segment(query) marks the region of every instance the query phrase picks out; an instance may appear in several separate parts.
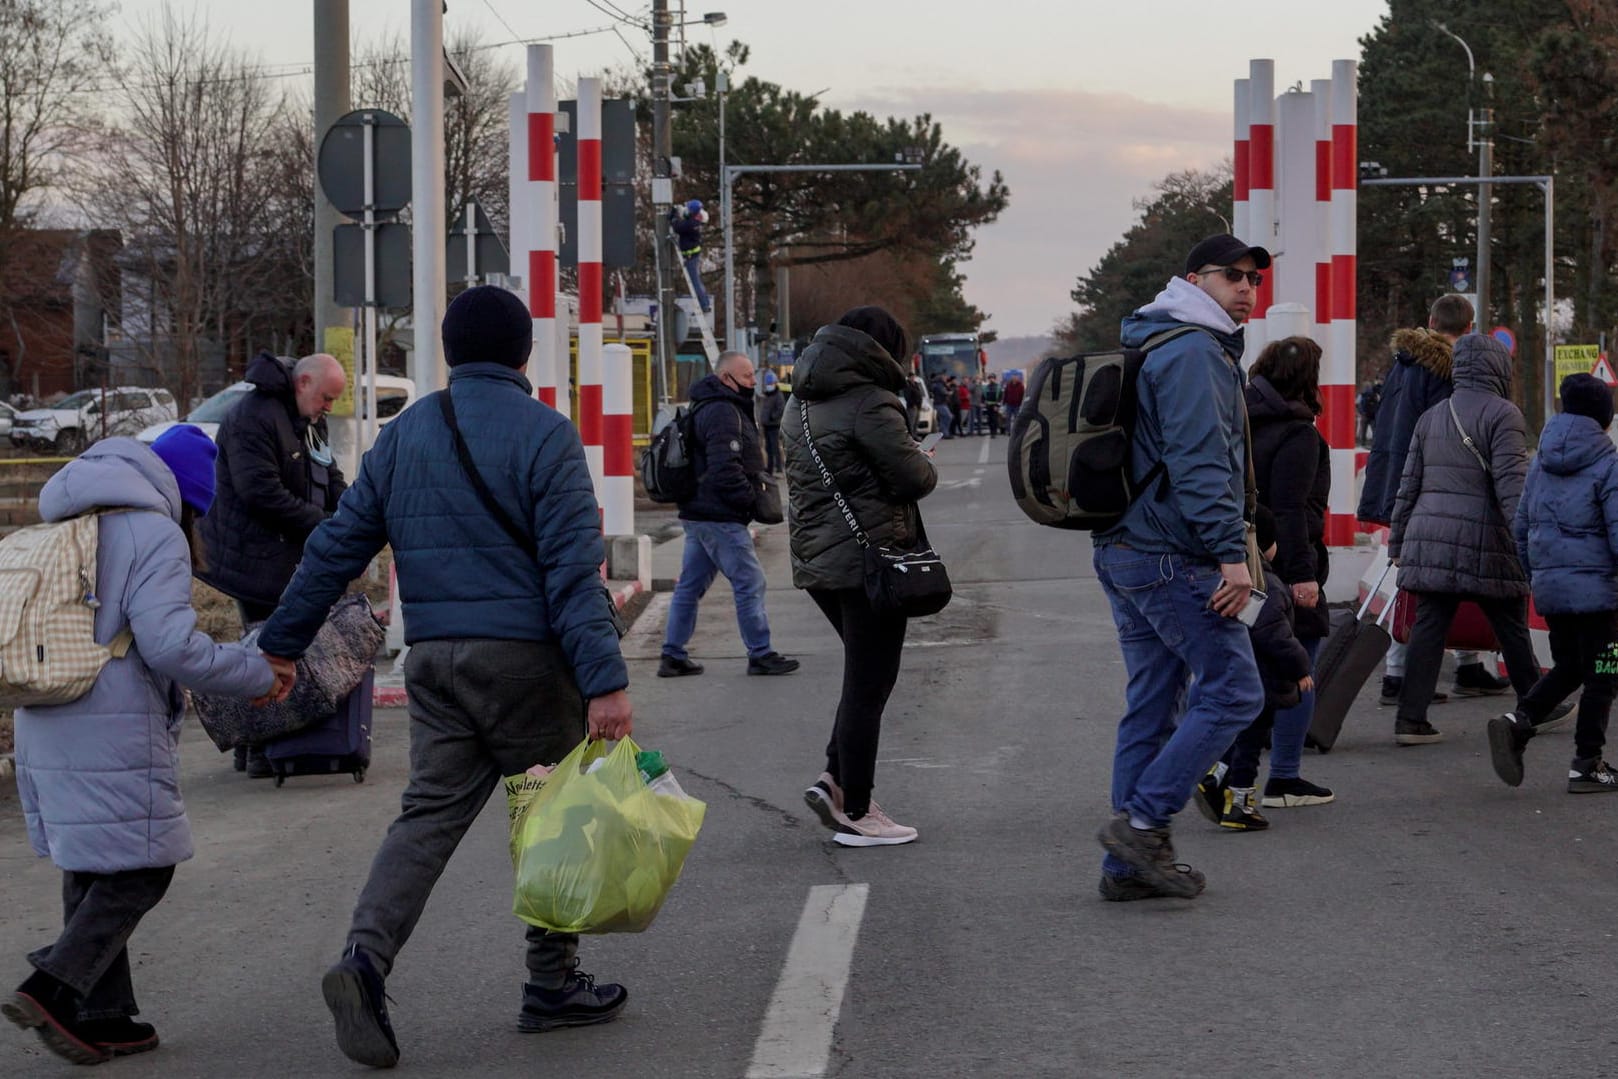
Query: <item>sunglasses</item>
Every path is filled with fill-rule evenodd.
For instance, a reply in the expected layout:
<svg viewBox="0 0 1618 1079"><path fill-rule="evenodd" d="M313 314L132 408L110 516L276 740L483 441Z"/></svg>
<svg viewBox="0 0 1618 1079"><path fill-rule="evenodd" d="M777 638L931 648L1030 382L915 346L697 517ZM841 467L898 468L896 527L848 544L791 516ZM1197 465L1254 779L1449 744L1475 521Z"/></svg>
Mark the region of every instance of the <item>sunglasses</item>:
<svg viewBox="0 0 1618 1079"><path fill-rule="evenodd" d="M1252 287L1257 288L1262 285L1264 278L1263 273L1256 271L1245 271L1232 267L1213 266L1201 273L1204 275L1211 272L1219 272L1230 284L1239 284L1245 279Z"/></svg>

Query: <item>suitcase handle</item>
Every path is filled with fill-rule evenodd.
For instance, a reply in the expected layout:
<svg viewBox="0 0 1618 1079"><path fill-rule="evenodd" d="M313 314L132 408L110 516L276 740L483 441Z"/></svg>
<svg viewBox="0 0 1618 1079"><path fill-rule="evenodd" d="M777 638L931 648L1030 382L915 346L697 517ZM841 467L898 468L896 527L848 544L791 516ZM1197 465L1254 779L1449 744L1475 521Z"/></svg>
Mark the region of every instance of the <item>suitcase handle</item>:
<svg viewBox="0 0 1618 1079"><path fill-rule="evenodd" d="M1381 575L1374 586L1369 592L1357 615L1357 620L1363 619L1370 608L1372 602L1379 592L1389 572L1394 567L1390 560L1385 566ZM1376 624L1380 624L1393 604L1390 602L1384 606L1384 613L1380 614L1376 620Z"/></svg>

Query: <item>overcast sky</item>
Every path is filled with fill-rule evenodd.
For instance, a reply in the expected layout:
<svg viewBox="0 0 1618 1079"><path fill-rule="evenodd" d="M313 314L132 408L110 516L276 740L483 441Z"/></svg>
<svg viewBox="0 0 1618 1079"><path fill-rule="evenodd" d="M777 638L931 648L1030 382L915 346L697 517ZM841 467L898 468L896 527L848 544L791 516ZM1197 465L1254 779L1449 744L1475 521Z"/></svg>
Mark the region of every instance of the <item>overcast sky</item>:
<svg viewBox="0 0 1618 1079"><path fill-rule="evenodd" d="M736 38L753 49L747 73L819 97L829 107L907 116L928 111L943 125L945 137L989 173L999 168L1011 189L1011 206L997 223L979 231L975 256L965 267L968 299L992 315L989 326L1005 336L1043 332L1072 305L1067 296L1077 275L1093 266L1135 218L1131 203L1168 171L1213 165L1230 154L1232 79L1246 76L1249 57L1275 58L1278 92L1300 80L1329 77L1332 59L1358 59L1358 42L1388 10L1386 0L1333 0L1332 4L1280 0L1094 0L820 0L813 4L780 0L692 0L686 18L724 9L725 27L688 26L689 40L722 46ZM600 29L615 23L610 0L449 0L445 27L472 26L490 43ZM197 5L213 28L270 65L310 60L313 0L260 3L219 0ZM555 41L558 74L569 80L650 54L647 32L619 22L619 31ZM408 0L349 0L354 39L409 32ZM121 0L121 20L140 20L161 9L164 0ZM651 9L635 0L616 0L617 8L643 21ZM523 46L513 43L504 50L520 68Z"/></svg>

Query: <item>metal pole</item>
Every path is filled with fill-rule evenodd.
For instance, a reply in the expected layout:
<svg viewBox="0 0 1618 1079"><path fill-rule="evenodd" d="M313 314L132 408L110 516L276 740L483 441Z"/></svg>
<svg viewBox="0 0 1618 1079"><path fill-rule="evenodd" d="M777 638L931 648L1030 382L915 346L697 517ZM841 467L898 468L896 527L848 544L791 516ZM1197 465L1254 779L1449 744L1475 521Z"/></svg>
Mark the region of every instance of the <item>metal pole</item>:
<svg viewBox="0 0 1618 1079"><path fill-rule="evenodd" d="M1541 426L1554 414L1555 375L1553 325L1555 297L1554 276L1554 177L1548 176L1544 178L1545 210L1544 295L1545 311L1543 331L1544 335L1545 368L1544 409Z"/></svg>
<svg viewBox="0 0 1618 1079"><path fill-rule="evenodd" d="M671 164L672 146L671 109L670 100L672 72L669 56L669 41L672 19L667 0L653 0L653 167L654 189L660 186L657 181L662 180L665 187L672 188ZM677 343L673 339L675 293L673 284L672 261L668 254L671 235L666 206L660 205L654 197L654 233L657 250L658 304L659 316L658 335L659 347L666 363L675 359Z"/></svg>
<svg viewBox="0 0 1618 1079"><path fill-rule="evenodd" d="M466 271L465 284L469 287L476 285L478 277L476 263L476 208L475 203L468 201L465 211L466 245Z"/></svg>
<svg viewBox="0 0 1618 1079"><path fill-rule="evenodd" d="M363 130L363 170L364 200L363 221L365 249L365 289L363 317L363 368L356 363L356 383L360 390L354 397L363 402L364 418L357 426L359 444L355 457L356 464L374 442L376 415L375 391L376 323L376 236L377 224L375 210L375 119L373 114L366 114Z"/></svg>
<svg viewBox="0 0 1618 1079"><path fill-rule="evenodd" d="M1491 322L1491 248L1492 186L1488 181L1493 171L1492 108L1486 107L1479 110L1480 115L1478 148L1479 158L1478 173L1483 182L1479 184L1477 200L1477 233L1478 261L1476 287L1477 291L1477 318L1480 329L1486 330ZM1484 82L1492 88L1492 81L1486 73Z"/></svg>
<svg viewBox="0 0 1618 1079"><path fill-rule="evenodd" d="M349 0L313 0L314 25L314 145L316 153L333 122L350 110ZM320 185L314 186L314 295L313 310L315 351L326 351L325 334L327 328L352 326L352 313L334 303L334 229L344 220L326 197Z"/></svg>
<svg viewBox="0 0 1618 1079"><path fill-rule="evenodd" d="M446 287L442 237L446 231L445 193L443 8L441 0L411 0L412 116L413 303L412 314L415 347L411 356L411 375L421 396L443 387L444 367L440 353L440 325Z"/></svg>
<svg viewBox="0 0 1618 1079"><path fill-rule="evenodd" d="M733 170L727 166L721 166L721 225L724 236L724 284L726 311L726 349L735 349L737 337L736 299L734 269L734 249L732 196Z"/></svg>

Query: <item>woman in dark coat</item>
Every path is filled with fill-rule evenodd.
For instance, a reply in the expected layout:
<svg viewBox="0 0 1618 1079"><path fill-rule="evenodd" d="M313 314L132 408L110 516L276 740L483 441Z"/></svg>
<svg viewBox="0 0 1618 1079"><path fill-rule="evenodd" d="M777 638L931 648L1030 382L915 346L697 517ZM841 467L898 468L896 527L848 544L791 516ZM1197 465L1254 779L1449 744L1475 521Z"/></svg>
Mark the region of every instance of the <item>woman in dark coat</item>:
<svg viewBox="0 0 1618 1079"><path fill-rule="evenodd" d="M937 480L935 467L910 436L901 393L906 379L899 358L908 355L905 331L889 313L874 306L848 311L836 325L822 327L795 366L793 394L782 423L791 510L790 546L794 585L808 592L842 639L846 653L843 684L824 772L804 797L843 846L906 844L917 837L916 829L895 823L871 798L882 714L898 676L906 625L904 617L875 613L864 591L863 551L826 484L814 456L818 454L872 545L907 547L916 543L921 526L917 502L932 491Z"/></svg>
<svg viewBox="0 0 1618 1079"><path fill-rule="evenodd" d="M1320 345L1306 337L1296 336L1269 343L1252 366L1245 394L1251 426L1258 499L1275 517L1277 552L1273 568L1292 593L1295 615L1295 634L1314 661L1330 628L1322 592L1330 565L1324 537L1331 478L1330 451L1314 422L1322 408L1319 389ZM1299 774L1303 747L1313 713L1314 692L1305 692L1296 706L1276 710L1271 745L1270 772L1261 803L1266 809L1321 804L1334 800L1333 792L1302 779Z"/></svg>

